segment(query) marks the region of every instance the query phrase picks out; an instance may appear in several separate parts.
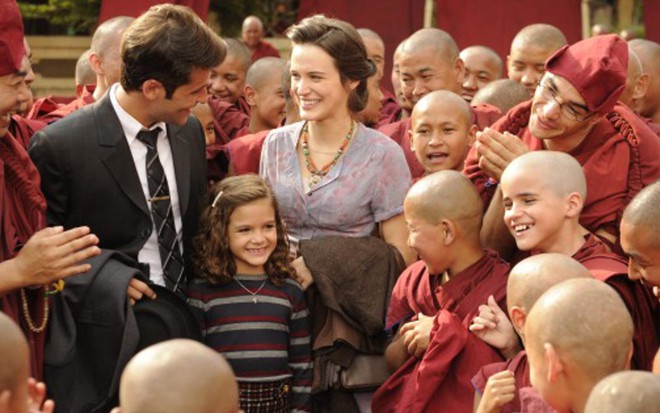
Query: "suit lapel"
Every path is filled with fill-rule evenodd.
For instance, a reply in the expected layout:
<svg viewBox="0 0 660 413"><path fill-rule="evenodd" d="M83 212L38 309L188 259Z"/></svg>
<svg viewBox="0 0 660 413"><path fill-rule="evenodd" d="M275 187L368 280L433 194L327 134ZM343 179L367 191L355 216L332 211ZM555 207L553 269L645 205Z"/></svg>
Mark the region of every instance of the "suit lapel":
<svg viewBox="0 0 660 413"><path fill-rule="evenodd" d="M94 111L98 134L101 159L115 180L118 186L133 203L149 216L150 214L131 153L120 122L112 106L108 93L95 105Z"/></svg>
<svg viewBox="0 0 660 413"><path fill-rule="evenodd" d="M190 137L185 135L182 127L176 125L168 124L167 129L173 160L177 184L177 188L180 206L180 212L182 219L185 215L189 204L190 190L190 171L191 167L190 162L190 149L191 151Z"/></svg>

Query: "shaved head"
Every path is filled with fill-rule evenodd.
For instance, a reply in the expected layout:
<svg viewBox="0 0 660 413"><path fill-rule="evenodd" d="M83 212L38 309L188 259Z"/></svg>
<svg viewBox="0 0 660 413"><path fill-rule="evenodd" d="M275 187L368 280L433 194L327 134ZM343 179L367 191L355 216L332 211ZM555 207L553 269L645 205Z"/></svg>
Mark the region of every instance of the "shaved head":
<svg viewBox="0 0 660 413"><path fill-rule="evenodd" d="M285 61L279 58L271 57L265 57L258 60L249 67L246 78L246 84L258 90L265 84L275 82L281 82L282 77L282 73L285 69L286 65Z"/></svg>
<svg viewBox="0 0 660 413"><path fill-rule="evenodd" d="M97 27L92 37L90 49L95 53L103 57L110 49L119 51L121 38L125 30L135 19L135 18L127 16L117 16L106 21Z"/></svg>
<svg viewBox="0 0 660 413"><path fill-rule="evenodd" d="M552 407L559 411L581 411L591 388L600 380L610 374L625 369L629 362L632 348L633 323L625 304L615 290L605 283L594 279L580 278L565 281L551 288L539 298L530 311L524 328L532 385Z"/></svg>
<svg viewBox="0 0 660 413"><path fill-rule="evenodd" d="M148 347L136 355L128 364L122 376L120 390L121 413L158 413L162 412L181 413L191 412L204 413L235 413L238 409L238 389L234 375L229 365L220 354L205 345L191 340L179 339L164 342Z"/></svg>
<svg viewBox="0 0 660 413"><path fill-rule="evenodd" d="M554 26L547 24L533 24L525 27L517 33L513 40L512 45L530 46L547 49L557 50L568 43L566 38L560 30Z"/></svg>
<svg viewBox="0 0 660 413"><path fill-rule="evenodd" d="M632 226L646 229L649 234L654 234L654 241L651 246L660 249L660 179L654 183L642 189L633 199L625 209L621 220Z"/></svg>
<svg viewBox="0 0 660 413"><path fill-rule="evenodd" d="M0 409L6 408L8 412L17 413L27 412L27 382L29 374L29 353L28 344L25 337L17 324L0 311L0 394L6 391L10 392L10 397L7 405L3 404L7 401L0 400Z"/></svg>
<svg viewBox="0 0 660 413"><path fill-rule="evenodd" d="M435 28L425 28L419 30L411 35L403 44L401 51L402 54L420 53L423 50L432 50L433 53L437 53L447 59L452 60L458 58L459 52L458 46L450 34L442 30Z"/></svg>
<svg viewBox="0 0 660 413"><path fill-rule="evenodd" d="M263 30L263 24L260 18L256 16L252 15L245 18L242 24L242 29L245 30L249 27L251 26L255 26L255 25L261 30Z"/></svg>
<svg viewBox="0 0 660 413"><path fill-rule="evenodd" d="M536 178L538 182L542 182L546 187L551 189L557 196L564 197L574 192L578 193L582 198L583 201L586 197L587 189L586 179L582 167L576 159L570 155L562 152L542 150L529 152L513 160L507 167L502 175L501 181L516 179L513 177L522 175Z"/></svg>
<svg viewBox="0 0 660 413"><path fill-rule="evenodd" d="M252 62L251 61L251 53L249 49L240 41L236 39L230 38L224 38L227 48L226 59L231 56L237 60L238 60L242 70L247 71Z"/></svg>
<svg viewBox="0 0 660 413"><path fill-rule="evenodd" d="M77 85L92 85L96 84L96 73L92 69L89 62L89 57L91 53L91 48L81 54L76 63L75 70L75 81Z"/></svg>
<svg viewBox="0 0 660 413"><path fill-rule="evenodd" d="M393 88L398 103L400 107L409 113L412 109L412 104L403 94L401 86L400 77L400 62L403 48L405 41L404 39L397 47L393 55L393 66L391 74L391 80Z"/></svg>
<svg viewBox="0 0 660 413"><path fill-rule="evenodd" d="M644 371L624 371L612 374L600 381L593 389L585 407L585 413L618 413L622 412L637 413L660 413L660 376Z"/></svg>
<svg viewBox="0 0 660 413"><path fill-rule="evenodd" d="M459 117L459 121L464 123L469 126L471 123L471 111L467 102L455 93L444 90L439 90L430 93L422 98L415 106L411 116L412 118L412 124L414 125L416 116L414 115L417 114L430 111L441 112L445 108L451 107Z"/></svg>
<svg viewBox="0 0 660 413"><path fill-rule="evenodd" d="M520 307L529 312L538 299L553 286L569 279L578 278L593 278L588 269L574 259L564 254L551 253L533 255L520 262L513 267L509 275L507 287L507 305L509 309L515 306Z"/></svg>
<svg viewBox="0 0 660 413"><path fill-rule="evenodd" d="M379 80L383 76L385 63L385 45L381 37L373 30L366 28L359 28L357 30L365 45L367 52L367 57L373 61L377 68Z"/></svg>
<svg viewBox="0 0 660 413"><path fill-rule="evenodd" d="M445 170L434 173L423 178L411 187L404 202L407 211L420 218L432 224L436 224L443 219L448 219L454 221L460 221L461 226L466 234L479 237L483 208L483 204L477 190L470 181L461 172L450 170Z"/></svg>
<svg viewBox="0 0 660 413"><path fill-rule="evenodd" d="M378 33L368 28L358 28L357 30L360 35L363 39L368 38L376 40L382 44L384 45L382 38L378 34Z"/></svg>
<svg viewBox="0 0 660 413"><path fill-rule="evenodd" d="M628 45L629 60L626 79L626 86L619 99L622 102L638 114L640 107L640 102L647 93L649 76L643 72L641 61L630 45Z"/></svg>
<svg viewBox="0 0 660 413"><path fill-rule="evenodd" d="M660 123L660 44L646 39L634 39L628 43L641 61L643 72L649 76L647 90L640 103L639 113L643 116L650 118L656 123Z"/></svg>
<svg viewBox="0 0 660 413"><path fill-rule="evenodd" d="M508 79L500 79L489 83L477 92L471 102L473 105L482 104L490 104L500 109L504 114L512 108L520 103L529 100L530 96L527 90L521 83Z"/></svg>
<svg viewBox="0 0 660 413"><path fill-rule="evenodd" d="M458 54L464 61L468 60L473 56L479 56L494 66L497 70L496 75L501 78L503 71L503 64L502 60L498 54L492 49L486 46L478 45L474 45L476 46L471 46L464 49Z"/></svg>

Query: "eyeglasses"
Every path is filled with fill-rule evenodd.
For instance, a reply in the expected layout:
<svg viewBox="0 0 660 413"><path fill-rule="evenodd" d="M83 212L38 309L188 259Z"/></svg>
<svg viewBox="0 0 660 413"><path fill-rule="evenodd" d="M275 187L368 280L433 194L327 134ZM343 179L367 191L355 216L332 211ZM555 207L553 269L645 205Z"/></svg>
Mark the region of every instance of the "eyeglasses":
<svg viewBox="0 0 660 413"><path fill-rule="evenodd" d="M547 78L538 83L537 87L541 97L548 103L551 99L557 104L560 109L560 113L566 118L577 122L581 122L587 119L591 114L587 106L578 104L574 102L560 102L558 99L559 94L553 79Z"/></svg>

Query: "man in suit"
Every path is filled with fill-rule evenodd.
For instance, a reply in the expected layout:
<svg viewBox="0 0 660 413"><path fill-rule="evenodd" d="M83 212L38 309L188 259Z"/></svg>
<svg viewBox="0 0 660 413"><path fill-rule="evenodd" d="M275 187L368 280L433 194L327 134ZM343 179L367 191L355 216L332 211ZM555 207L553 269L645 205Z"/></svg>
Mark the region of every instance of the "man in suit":
<svg viewBox="0 0 660 413"><path fill-rule="evenodd" d="M206 182L204 133L198 121L190 115L194 106L207 100L206 86L211 68L217 66L225 58L225 46L222 40L186 7L165 4L152 7L126 29L121 47L122 69L120 83L112 86L107 94L97 102L48 127L33 137L29 152L42 177L42 189L48 202L47 219L50 224L70 227L86 224L99 236L101 248L119 250L149 266L150 280L180 293L185 293L185 279L190 276L191 239L195 234ZM153 290L134 278L127 289L132 302L145 296L154 297Z"/></svg>

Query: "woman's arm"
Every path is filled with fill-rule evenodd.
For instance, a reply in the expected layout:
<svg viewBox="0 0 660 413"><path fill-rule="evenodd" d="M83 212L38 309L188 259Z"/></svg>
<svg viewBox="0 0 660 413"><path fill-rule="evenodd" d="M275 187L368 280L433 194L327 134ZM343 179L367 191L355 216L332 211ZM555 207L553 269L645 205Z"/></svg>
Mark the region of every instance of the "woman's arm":
<svg viewBox="0 0 660 413"><path fill-rule="evenodd" d="M409 247L407 242L408 234L405 219L403 214L399 214L380 223L380 232L381 238L398 249L404 259L407 267L419 259L418 258L417 253Z"/></svg>

